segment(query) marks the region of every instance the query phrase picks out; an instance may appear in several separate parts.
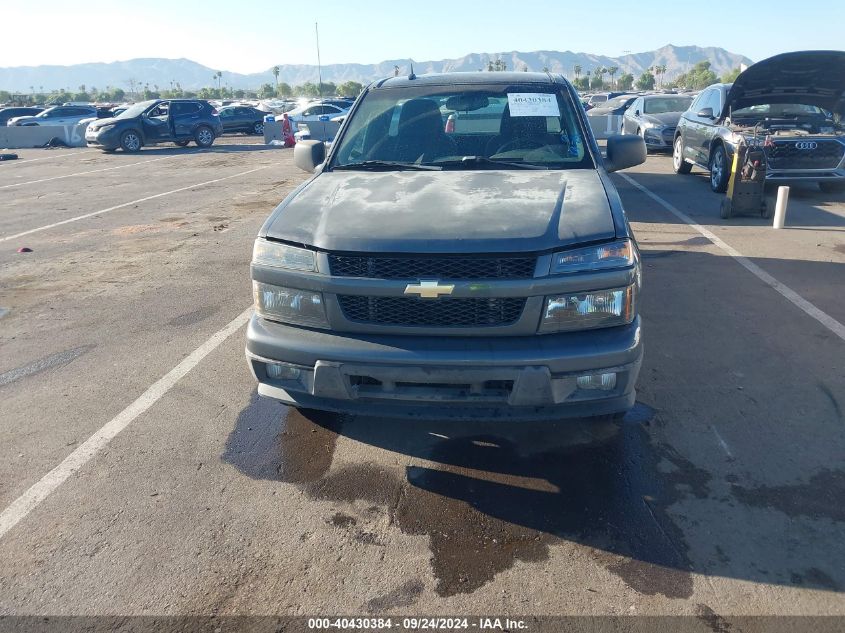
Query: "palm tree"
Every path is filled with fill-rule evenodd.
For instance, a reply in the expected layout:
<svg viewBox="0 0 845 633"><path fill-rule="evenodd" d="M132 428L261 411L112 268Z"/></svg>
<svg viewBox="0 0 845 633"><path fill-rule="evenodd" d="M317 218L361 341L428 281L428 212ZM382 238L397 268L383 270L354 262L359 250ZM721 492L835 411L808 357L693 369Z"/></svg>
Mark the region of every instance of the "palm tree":
<svg viewBox="0 0 845 633"><path fill-rule="evenodd" d="M664 64L659 67L660 68L661 82L661 87L663 82L663 77L664 77L667 70L667 66Z"/></svg>
<svg viewBox="0 0 845 633"><path fill-rule="evenodd" d="M278 78L280 73L280 69L278 65L275 65L272 70L272 75L273 73L275 79L276 89L278 89Z"/></svg>
<svg viewBox="0 0 845 633"><path fill-rule="evenodd" d="M611 83L613 88L615 89L615 82L614 78L616 73L618 72L619 68L618 66L612 66L606 69L611 78Z"/></svg>
<svg viewBox="0 0 845 633"><path fill-rule="evenodd" d="M603 82L603 76L606 72L607 74L607 69L605 67L601 66L595 70L595 76L598 76L601 89L604 85Z"/></svg>
<svg viewBox="0 0 845 633"><path fill-rule="evenodd" d="M217 80L217 85L218 91L220 88L220 81L222 78L222 71L216 71L218 72L214 73L213 78L215 80Z"/></svg>
<svg viewBox="0 0 845 633"><path fill-rule="evenodd" d="M582 66L580 65L575 65L574 68L574 73L576 80L579 79L582 72Z"/></svg>

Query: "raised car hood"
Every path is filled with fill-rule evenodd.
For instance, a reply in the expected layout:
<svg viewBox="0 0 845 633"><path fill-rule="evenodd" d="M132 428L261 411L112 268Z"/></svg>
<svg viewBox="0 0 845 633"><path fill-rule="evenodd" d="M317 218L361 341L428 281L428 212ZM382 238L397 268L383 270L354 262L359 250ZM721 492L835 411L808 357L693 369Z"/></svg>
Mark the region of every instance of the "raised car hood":
<svg viewBox="0 0 845 633"><path fill-rule="evenodd" d="M548 171L495 171L392 172L361 172L335 171L322 173L311 181L293 197L280 205L265 225L267 237L333 251L471 253L543 251L581 242L610 239L615 235L614 224L605 190L597 172L592 170Z"/></svg>
<svg viewBox="0 0 845 633"><path fill-rule="evenodd" d="M781 54L756 63L740 74L732 85L721 114L723 118L729 115L729 110L770 103L798 103L816 106L845 115L845 51L801 51Z"/></svg>

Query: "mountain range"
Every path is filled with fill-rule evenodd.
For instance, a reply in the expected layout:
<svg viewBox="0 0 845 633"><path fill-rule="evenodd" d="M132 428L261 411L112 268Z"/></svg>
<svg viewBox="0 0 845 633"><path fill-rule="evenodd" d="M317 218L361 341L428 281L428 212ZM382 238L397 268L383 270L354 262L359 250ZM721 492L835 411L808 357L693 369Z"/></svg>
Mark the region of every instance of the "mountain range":
<svg viewBox="0 0 845 633"><path fill-rule="evenodd" d="M504 60L508 69L540 71L545 68L572 78L576 64L585 73L601 66L618 66L620 74L628 72L638 75L651 66L666 65L665 80L669 80L691 68L697 62L707 60L711 62L711 69L719 76L743 64L749 65L753 62L747 57L717 47L677 46L670 44L656 50L613 57L595 54L554 51L472 53L460 58L431 61L419 61L407 59L386 60L375 64L328 64L322 67L322 81L337 83L352 81L364 83L393 74L397 65L401 74L407 74L413 65L415 73L475 71L486 68L489 61ZM133 82L166 89L177 82L184 89L195 90L204 86L213 86L216 70L187 59L140 58L109 63L91 63L62 66L45 65L0 68L0 89L14 92L47 91L62 88L75 91L82 85L103 89L107 86L126 88ZM271 68L259 73L245 74L230 72L222 69L222 84L233 88L254 89L265 83L275 83ZM318 81L317 65L279 64L279 81L294 85Z"/></svg>

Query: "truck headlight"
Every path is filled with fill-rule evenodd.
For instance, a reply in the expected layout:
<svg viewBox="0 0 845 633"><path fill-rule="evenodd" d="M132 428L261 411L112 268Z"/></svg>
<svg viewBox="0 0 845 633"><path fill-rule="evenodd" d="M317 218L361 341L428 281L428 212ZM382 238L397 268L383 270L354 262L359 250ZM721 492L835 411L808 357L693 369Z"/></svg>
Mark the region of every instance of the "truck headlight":
<svg viewBox="0 0 845 633"><path fill-rule="evenodd" d="M606 244L556 253L553 256L551 267L551 274L561 274L588 271L604 270L632 266L635 262L635 255L631 241L626 239Z"/></svg>
<svg viewBox="0 0 845 633"><path fill-rule="evenodd" d="M540 333L564 332L626 325L634 319L636 312L636 283L624 288L612 289L547 297L539 329Z"/></svg>
<svg viewBox="0 0 845 633"><path fill-rule="evenodd" d="M322 294L310 291L287 288L253 281L253 290L255 311L260 316L267 319L281 322L314 327L328 328Z"/></svg>
<svg viewBox="0 0 845 633"><path fill-rule="evenodd" d="M291 246L258 238L254 244L252 264L310 272L316 272L316 258L314 252L306 249Z"/></svg>

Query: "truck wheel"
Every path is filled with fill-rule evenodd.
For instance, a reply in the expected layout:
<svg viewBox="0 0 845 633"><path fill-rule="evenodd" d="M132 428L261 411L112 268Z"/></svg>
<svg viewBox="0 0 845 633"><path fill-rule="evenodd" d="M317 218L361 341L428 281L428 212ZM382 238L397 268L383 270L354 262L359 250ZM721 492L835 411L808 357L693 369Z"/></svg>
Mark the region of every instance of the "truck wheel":
<svg viewBox="0 0 845 633"><path fill-rule="evenodd" d="M255 135L263 135L264 133L264 123L262 122L255 122L253 126L252 130Z"/></svg>
<svg viewBox="0 0 845 633"><path fill-rule="evenodd" d="M723 219L729 219L732 215L732 206L731 201L728 197L724 197L721 201L720 206L720 217Z"/></svg>
<svg viewBox="0 0 845 633"><path fill-rule="evenodd" d="M845 191L845 183L841 182L836 182L822 181L818 183L819 188L822 192L831 194L840 193Z"/></svg>
<svg viewBox="0 0 845 633"><path fill-rule="evenodd" d="M692 168L692 165L683 159L683 139L679 134L675 140L673 147L673 169L676 174L689 174Z"/></svg>
<svg viewBox="0 0 845 633"><path fill-rule="evenodd" d="M132 153L137 152L141 149L142 143L140 136L135 130L128 130L121 135L120 142L121 148L126 152Z"/></svg>
<svg viewBox="0 0 845 633"><path fill-rule="evenodd" d="M215 139L214 133L210 127L206 126L200 126L195 132L194 138L197 146L205 148L210 147L213 143Z"/></svg>
<svg viewBox="0 0 845 633"><path fill-rule="evenodd" d="M720 193L726 192L730 175L730 168L727 155L723 146L720 144L715 147L711 153L709 164L711 189L715 192Z"/></svg>
<svg viewBox="0 0 845 633"><path fill-rule="evenodd" d="M189 141L187 140L180 140L178 141L174 141L175 145L179 146L180 147L186 147L189 143Z"/></svg>

